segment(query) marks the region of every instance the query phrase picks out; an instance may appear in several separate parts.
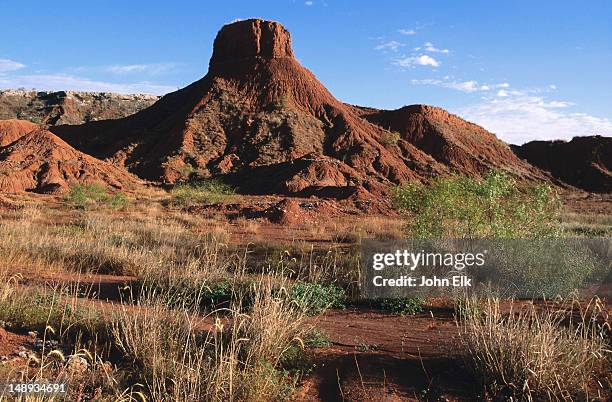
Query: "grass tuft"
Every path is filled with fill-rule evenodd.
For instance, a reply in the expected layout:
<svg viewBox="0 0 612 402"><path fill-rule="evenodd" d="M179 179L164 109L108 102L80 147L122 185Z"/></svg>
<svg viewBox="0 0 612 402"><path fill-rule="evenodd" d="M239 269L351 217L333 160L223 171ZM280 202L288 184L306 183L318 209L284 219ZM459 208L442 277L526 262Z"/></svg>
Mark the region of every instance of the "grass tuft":
<svg viewBox="0 0 612 402"><path fill-rule="evenodd" d="M232 187L218 180L213 179L209 179L193 183L176 184L171 191L171 203L178 206L187 207L198 205L225 203L230 201L236 199L236 193Z"/></svg>

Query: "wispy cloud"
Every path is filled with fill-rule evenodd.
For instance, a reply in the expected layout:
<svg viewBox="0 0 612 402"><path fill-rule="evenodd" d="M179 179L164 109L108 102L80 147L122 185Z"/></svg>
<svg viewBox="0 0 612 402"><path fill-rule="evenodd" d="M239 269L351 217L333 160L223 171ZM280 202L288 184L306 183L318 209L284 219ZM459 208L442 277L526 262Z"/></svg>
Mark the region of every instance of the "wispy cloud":
<svg viewBox="0 0 612 402"><path fill-rule="evenodd" d="M397 59L393 63L402 67L425 66L438 67L441 63L434 58L428 55L420 55L416 56L413 56Z"/></svg>
<svg viewBox="0 0 612 402"><path fill-rule="evenodd" d="M180 65L180 63L172 62L163 62L161 63L135 64L123 64L94 66L83 66L68 68L67 71L71 73L81 74L86 73L104 73L118 75L144 75L153 76L171 72L177 69Z"/></svg>
<svg viewBox="0 0 612 402"><path fill-rule="evenodd" d="M307 6L312 6L314 4L313 1L306 1L303 3Z"/></svg>
<svg viewBox="0 0 612 402"><path fill-rule="evenodd" d="M9 59L0 59L0 73L9 72L21 69L27 66L23 64Z"/></svg>
<svg viewBox="0 0 612 402"><path fill-rule="evenodd" d="M155 63L151 64L140 64L118 65L109 66L105 69L109 72L117 74L145 73L147 74L154 75L167 72L172 70L177 67L177 63Z"/></svg>
<svg viewBox="0 0 612 402"><path fill-rule="evenodd" d="M543 140L564 139L568 140L575 136L580 136L600 134L608 136L612 135L612 121L606 118L598 117L586 113L572 112L569 108L575 104L566 101L548 100L542 94L536 95L528 93L537 91L507 91L505 96L486 97L480 103L454 110L457 114L490 130L509 143L520 144L532 140L539 139Z"/></svg>
<svg viewBox="0 0 612 402"><path fill-rule="evenodd" d="M396 52L402 47L406 45L394 40L392 40L387 42L379 44L375 48L375 50L387 51L391 51Z"/></svg>
<svg viewBox="0 0 612 402"><path fill-rule="evenodd" d="M448 54L449 52L449 50L448 49L444 49L436 48L431 42L427 42L423 45L423 49L428 52L435 53L439 53Z"/></svg>
<svg viewBox="0 0 612 402"><path fill-rule="evenodd" d="M499 85L487 84L479 84L479 82L474 80L459 81L453 80L452 81L450 76L446 76L442 79L415 79L411 80L411 84L416 85L428 85L457 90L468 93L477 92L486 92Z"/></svg>
<svg viewBox="0 0 612 402"><path fill-rule="evenodd" d="M414 79L410 81L414 85L429 85L452 89L457 90L464 92L473 92L481 90L477 82L472 80L468 81L459 82L455 81L442 80L436 79L422 79L420 80Z"/></svg>
<svg viewBox="0 0 612 402"><path fill-rule="evenodd" d="M417 31L414 29L399 29L398 31L401 35L412 36L417 34Z"/></svg>
<svg viewBox="0 0 612 402"><path fill-rule="evenodd" d="M31 88L39 90L63 90L94 91L124 93L148 93L161 95L176 90L175 86L164 85L143 81L131 83L116 83L101 81L65 74L32 74L30 75L19 75L10 77L6 76L0 76L0 88Z"/></svg>

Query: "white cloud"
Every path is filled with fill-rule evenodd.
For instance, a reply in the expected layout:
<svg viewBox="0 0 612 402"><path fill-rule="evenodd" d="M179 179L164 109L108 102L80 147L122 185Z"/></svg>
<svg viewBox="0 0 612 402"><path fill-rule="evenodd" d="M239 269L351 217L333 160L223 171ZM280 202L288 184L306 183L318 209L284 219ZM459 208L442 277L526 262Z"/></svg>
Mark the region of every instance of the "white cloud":
<svg viewBox="0 0 612 402"><path fill-rule="evenodd" d="M313 1L306 1L303 3L307 6L312 6L314 4Z"/></svg>
<svg viewBox="0 0 612 402"><path fill-rule="evenodd" d="M426 42L423 46L424 50L430 52L435 53L439 53L448 54L450 50L446 49L441 49L437 48L430 42Z"/></svg>
<svg viewBox="0 0 612 402"><path fill-rule="evenodd" d="M13 71L21 69L25 67L27 67L23 64L12 60L6 59L0 59L0 73Z"/></svg>
<svg viewBox="0 0 612 402"><path fill-rule="evenodd" d="M543 104L547 107L554 108L564 108L569 107L574 105L574 103L565 101L550 101L552 102L545 103Z"/></svg>
<svg viewBox="0 0 612 402"><path fill-rule="evenodd" d="M501 89L497 92L496 96L499 97L508 97L509 95L508 91L504 90L505 89Z"/></svg>
<svg viewBox="0 0 612 402"><path fill-rule="evenodd" d="M410 36L416 35L416 33L417 33L415 29L399 29L398 32L403 35Z"/></svg>
<svg viewBox="0 0 612 402"><path fill-rule="evenodd" d="M375 50L387 51L391 51L396 52L400 47L405 46L405 45L397 41L392 40L388 42L380 44L375 47Z"/></svg>
<svg viewBox="0 0 612 402"><path fill-rule="evenodd" d="M480 103L452 111L463 117L478 124L495 133L506 142L518 144L537 139L542 140L564 139L568 140L575 136L580 136L600 134L608 136L612 136L612 121L606 118L598 117L583 113L573 112L567 109L574 104L570 102L553 100L549 102L541 96L525 94L529 91L516 91L517 95L510 92L504 97L492 97L486 98Z"/></svg>
<svg viewBox="0 0 612 402"><path fill-rule="evenodd" d="M450 81L448 76L445 76L443 80L433 79L411 80L411 83L415 85L429 85L452 89L457 90L468 93L479 91L485 91L489 89L487 85L479 86L478 82L473 80L465 81Z"/></svg>
<svg viewBox="0 0 612 402"><path fill-rule="evenodd" d="M478 90L479 88L478 84L476 81L470 80L472 81L457 82L453 82L449 83L449 88L456 89L465 92L474 92Z"/></svg>
<svg viewBox="0 0 612 402"><path fill-rule="evenodd" d="M510 84L506 82L498 84L495 86L498 88L509 88L510 86Z"/></svg>
<svg viewBox="0 0 612 402"><path fill-rule="evenodd" d="M115 65L106 67L105 70L112 73L117 74L128 74L133 73L148 74L153 75L162 73L170 71L176 67L176 63L155 63L151 64L142 64L120 65Z"/></svg>
<svg viewBox="0 0 612 402"><path fill-rule="evenodd" d="M8 89L11 88L34 88L38 90L63 90L94 91L124 93L148 93L161 95L176 90L175 86L162 85L144 81L132 83L113 83L93 80L81 77L63 74L35 74L31 75L21 75L10 77L4 76L0 76L0 88Z"/></svg>
<svg viewBox="0 0 612 402"><path fill-rule="evenodd" d="M132 74L147 75L151 76L170 72L180 66L180 63L168 62L163 63L137 64L91 66L86 66L74 67L66 69L67 72L76 74L91 73L108 73L118 75L125 75Z"/></svg>
<svg viewBox="0 0 612 402"><path fill-rule="evenodd" d="M490 86L486 85L482 85L481 87L480 85L480 90L483 91L488 91L490 90Z"/></svg>
<svg viewBox="0 0 612 402"><path fill-rule="evenodd" d="M410 67L418 65L423 66L427 66L438 67L441 63L432 57L428 55L421 55L417 56L413 56L399 59L395 60L395 64L402 67Z"/></svg>

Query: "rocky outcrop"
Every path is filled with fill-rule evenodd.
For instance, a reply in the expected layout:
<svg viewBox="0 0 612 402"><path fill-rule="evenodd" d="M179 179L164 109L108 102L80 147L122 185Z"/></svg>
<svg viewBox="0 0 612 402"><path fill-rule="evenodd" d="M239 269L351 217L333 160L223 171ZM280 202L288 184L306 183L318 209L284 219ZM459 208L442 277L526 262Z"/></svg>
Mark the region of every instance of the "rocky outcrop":
<svg viewBox="0 0 612 402"><path fill-rule="evenodd" d="M55 193L65 191L72 185L77 183L82 184L100 183L114 189L132 189L138 185L139 180L123 170L78 151L52 133L39 126L26 122L15 120L9 121L0 121L0 192L9 192L14 193L24 191L47 193Z"/></svg>
<svg viewBox="0 0 612 402"><path fill-rule="evenodd" d="M411 105L395 110L382 110L356 107L361 116L375 124L399 134L400 138L408 142L429 155L438 162L448 167L451 171L472 176L478 176L491 169L501 169L522 177L530 178L545 179L541 173L515 155L509 146L494 135L478 125L467 121L440 108L426 105Z"/></svg>
<svg viewBox="0 0 612 402"><path fill-rule="evenodd" d="M268 59L286 57L293 58L294 56L291 44L291 40L289 32L280 24L272 21L254 20L236 23L225 26L218 34L214 42L213 53L210 62L211 66L222 63L245 59L251 59L255 57L260 57Z"/></svg>
<svg viewBox="0 0 612 402"><path fill-rule="evenodd" d="M151 105L158 100L158 96L142 94L126 95L106 93L67 91L51 92L42 92L19 90L0 90L0 119L19 119L46 125L69 124L81 124L92 121L122 118L133 114Z"/></svg>
<svg viewBox="0 0 612 402"><path fill-rule="evenodd" d="M594 136L575 137L570 141L532 141L520 146L511 146L517 156L524 159L531 164L549 173L558 180L587 191L605 193L612 193L612 137Z"/></svg>

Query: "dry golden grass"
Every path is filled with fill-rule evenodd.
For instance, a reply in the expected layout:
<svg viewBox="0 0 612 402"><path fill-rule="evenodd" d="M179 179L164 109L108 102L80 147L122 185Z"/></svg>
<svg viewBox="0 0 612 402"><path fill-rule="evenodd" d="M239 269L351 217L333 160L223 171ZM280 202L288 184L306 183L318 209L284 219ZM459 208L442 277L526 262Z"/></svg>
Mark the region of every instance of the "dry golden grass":
<svg viewBox="0 0 612 402"><path fill-rule="evenodd" d="M572 236L599 236L603 237L612 235L612 215L602 214L590 214L586 213L582 214L574 213L566 213L562 215L562 226L567 233Z"/></svg>
<svg viewBox="0 0 612 402"><path fill-rule="evenodd" d="M303 348L302 334L309 328L303 323L303 311L286 296L287 281L283 276L246 273L247 252L228 248L229 224L216 225L210 221L187 215L180 211L163 213L152 207L149 214L135 209L128 213L113 211L71 211L28 207L3 215L0 231L0 319L26 330L36 329L59 342L60 347L34 352L25 364L12 372L2 372L2 380L66 381L72 389L68 400L97 397L124 400L194 400L277 400L285 398L292 390L293 380L280 370L285 364L287 352ZM39 270L70 273L70 279L78 282L82 272L93 272L132 275L138 279L133 298L125 298L114 305L87 300L79 286L27 286L15 272L24 267L31 274L33 265ZM201 309L201 297L218 280L229 283L232 302L226 309L211 311ZM77 373L71 372L69 361L84 358L87 367ZM112 364L105 361L113 356Z"/></svg>
<svg viewBox="0 0 612 402"><path fill-rule="evenodd" d="M141 217L137 215L127 218L120 214L109 214L104 211L75 214L63 223L46 223L53 222L52 211L45 215L38 208L26 208L15 212L15 216L0 226L0 266L17 267L26 265L37 266L51 270L61 269L77 272L91 272L107 274L140 276L152 271L168 271L183 265L191 265L203 260L199 265L210 266L209 253L211 243L220 244L228 242L229 234L222 225L213 228L207 233L196 233L172 216L153 216Z"/></svg>
<svg viewBox="0 0 612 402"><path fill-rule="evenodd" d="M404 237L401 220L379 216L363 216L358 219L352 220L333 220L317 227L311 227L311 234L318 236L328 236L333 241L339 243L358 243L363 239L390 240L398 239Z"/></svg>
<svg viewBox="0 0 612 402"><path fill-rule="evenodd" d="M606 380L600 377L603 382L597 382L598 376L610 372L610 346L606 339L604 326L596 318L607 311L599 299L594 299L586 307L574 302L569 309L562 305L539 308L531 304L516 308L511 301L510 311L502 312L499 299L490 299L484 301L468 300L461 311L461 338L466 348L466 359L491 395L524 400L580 400L601 397L598 393L606 390Z"/></svg>
<svg viewBox="0 0 612 402"><path fill-rule="evenodd" d="M260 224L257 220L244 218L238 218L233 221L233 224L242 232L252 235L257 235L260 231Z"/></svg>
<svg viewBox="0 0 612 402"><path fill-rule="evenodd" d="M115 306L101 307L81 299L79 294L62 288L48 290L27 288L20 285L18 276L7 277L5 271L0 289L0 319L26 329L37 329L42 336L42 344L51 339L58 341L58 346L29 353L28 358L12 371L2 371L3 380L20 381L65 382L68 386L67 400L102 398L133 400L142 396L151 401L238 400L245 401L278 400L286 398L293 389L291 379L279 371L290 350L300 350L304 347L303 334L310 329L304 322L304 312L286 297L283 278L262 276L251 284L251 299L246 306L239 294L230 307L204 315L197 307L169 306L166 302L169 297L151 288L142 288L137 298L127 299ZM113 357L113 363L106 362Z"/></svg>

